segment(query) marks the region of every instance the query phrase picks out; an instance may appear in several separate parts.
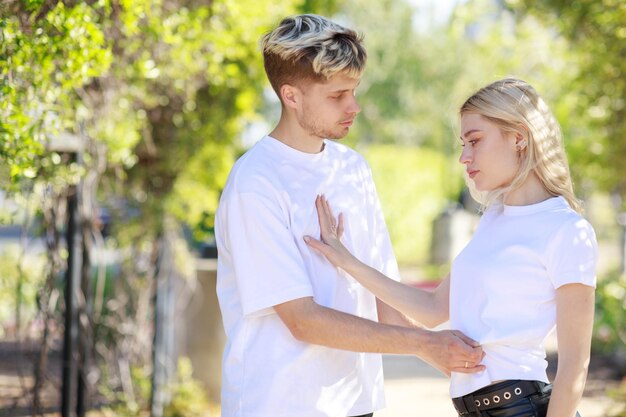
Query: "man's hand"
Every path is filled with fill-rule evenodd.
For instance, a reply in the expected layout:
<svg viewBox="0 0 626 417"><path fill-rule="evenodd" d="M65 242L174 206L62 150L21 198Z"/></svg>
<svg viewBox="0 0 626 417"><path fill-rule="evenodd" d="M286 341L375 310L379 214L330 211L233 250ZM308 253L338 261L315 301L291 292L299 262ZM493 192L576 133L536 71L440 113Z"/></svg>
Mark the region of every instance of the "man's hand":
<svg viewBox="0 0 626 417"><path fill-rule="evenodd" d="M486 367L480 364L484 356L484 352L478 343L456 330L446 330L444 331L431 332L430 340L418 354L419 357L449 377L451 372L470 373L482 372Z"/></svg>

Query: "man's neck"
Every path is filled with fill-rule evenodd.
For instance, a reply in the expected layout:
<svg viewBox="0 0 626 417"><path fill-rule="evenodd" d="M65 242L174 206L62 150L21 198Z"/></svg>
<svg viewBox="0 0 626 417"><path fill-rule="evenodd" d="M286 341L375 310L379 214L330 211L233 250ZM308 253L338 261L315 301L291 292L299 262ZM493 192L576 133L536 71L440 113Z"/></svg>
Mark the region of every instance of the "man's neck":
<svg viewBox="0 0 626 417"><path fill-rule="evenodd" d="M274 138L280 141L286 145L302 152L314 154L319 152L323 149L324 143L323 138L308 134L298 124L288 123L283 118L269 135Z"/></svg>

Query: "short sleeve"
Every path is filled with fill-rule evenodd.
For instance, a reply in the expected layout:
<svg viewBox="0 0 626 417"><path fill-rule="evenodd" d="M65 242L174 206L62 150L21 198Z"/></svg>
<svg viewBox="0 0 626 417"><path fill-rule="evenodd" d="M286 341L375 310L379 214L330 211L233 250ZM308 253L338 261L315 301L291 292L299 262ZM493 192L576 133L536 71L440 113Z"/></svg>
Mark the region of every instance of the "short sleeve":
<svg viewBox="0 0 626 417"><path fill-rule="evenodd" d="M248 192L232 194L223 208L225 212L225 228L222 232L222 236L228 247L234 263L234 270L244 315L251 314L284 302L303 297L313 296L313 291L301 256L293 236L289 228L288 216L281 208L279 203L259 193Z"/></svg>
<svg viewBox="0 0 626 417"><path fill-rule="evenodd" d="M567 284L578 283L594 287L596 287L597 242L594 230L590 223L584 219L580 218L575 221L570 221L558 230L557 234L550 247L547 262L547 271L555 289Z"/></svg>

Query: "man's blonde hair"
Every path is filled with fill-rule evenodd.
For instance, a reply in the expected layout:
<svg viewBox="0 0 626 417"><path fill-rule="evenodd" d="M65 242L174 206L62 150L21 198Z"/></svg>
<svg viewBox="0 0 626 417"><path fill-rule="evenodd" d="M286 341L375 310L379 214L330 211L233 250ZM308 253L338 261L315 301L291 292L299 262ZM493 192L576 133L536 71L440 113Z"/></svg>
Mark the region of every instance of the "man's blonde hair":
<svg viewBox="0 0 626 417"><path fill-rule="evenodd" d="M535 173L547 191L554 196L563 196L574 210L581 212L581 205L574 193L568 164L564 148L560 126L549 108L533 87L526 82L515 78L507 78L493 83L481 89L467 99L460 109L460 114L470 113L480 115L498 126L504 134L512 134L519 135L526 140L526 146L520 153L520 167L512 182L507 186L488 192L478 192L473 186L472 181L466 181L473 197L486 207L496 200L501 200L507 193L520 187L531 172Z"/></svg>
<svg viewBox="0 0 626 417"><path fill-rule="evenodd" d="M323 82L336 74L341 73L353 78L358 78L364 70L367 58L366 52L362 42L364 37L353 30L341 26L321 16L310 14L305 14L283 19L275 29L263 36L260 42L263 54L266 73L273 88L280 97L280 89L283 84L290 84L297 85L303 82Z"/></svg>

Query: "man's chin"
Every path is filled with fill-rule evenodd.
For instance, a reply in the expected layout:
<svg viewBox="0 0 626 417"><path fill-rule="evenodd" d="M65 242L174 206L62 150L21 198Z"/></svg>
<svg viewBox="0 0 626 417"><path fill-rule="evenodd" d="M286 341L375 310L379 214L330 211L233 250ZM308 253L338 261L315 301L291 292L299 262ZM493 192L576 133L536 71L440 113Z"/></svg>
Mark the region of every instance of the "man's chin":
<svg viewBox="0 0 626 417"><path fill-rule="evenodd" d="M345 131L341 132L328 132L325 137L328 139L337 140L338 140L342 139L346 137L350 129L346 128Z"/></svg>

